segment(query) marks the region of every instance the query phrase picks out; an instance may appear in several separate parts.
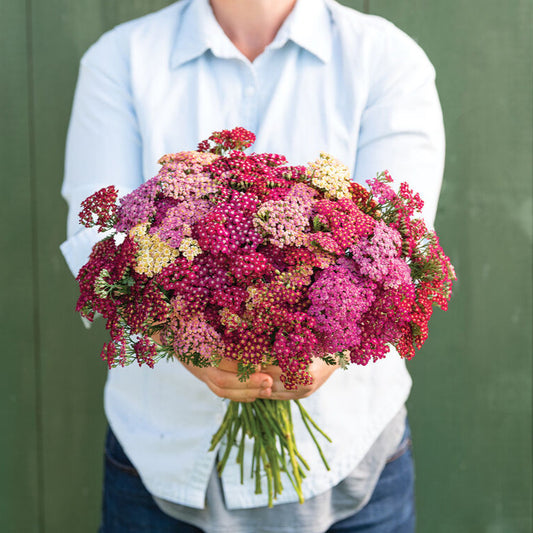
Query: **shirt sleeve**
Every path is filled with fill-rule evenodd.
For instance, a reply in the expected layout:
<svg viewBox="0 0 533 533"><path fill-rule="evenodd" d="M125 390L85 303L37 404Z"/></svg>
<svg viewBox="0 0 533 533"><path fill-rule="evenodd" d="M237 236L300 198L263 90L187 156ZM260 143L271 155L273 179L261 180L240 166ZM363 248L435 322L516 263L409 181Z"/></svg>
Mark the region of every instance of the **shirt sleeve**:
<svg viewBox="0 0 533 533"><path fill-rule="evenodd" d="M442 112L435 84L435 70L426 55L412 39L390 24L379 41L381 48L372 67L372 78L366 107L362 116L355 170L355 179L361 183L384 170L389 170L396 186L406 180L414 191L419 193L424 201L423 215L429 227L433 225L437 207L444 167L445 139Z"/></svg>
<svg viewBox="0 0 533 533"><path fill-rule="evenodd" d="M129 192L142 183L142 155L141 138L131 90L129 62L124 37L114 30L105 34L86 52L81 62L67 137L64 180L61 192L68 204L67 239L60 248L72 273L76 275L87 260L94 243L103 237L93 228L87 229L79 225L78 218L81 202L99 189L112 185L116 186L121 196Z"/></svg>

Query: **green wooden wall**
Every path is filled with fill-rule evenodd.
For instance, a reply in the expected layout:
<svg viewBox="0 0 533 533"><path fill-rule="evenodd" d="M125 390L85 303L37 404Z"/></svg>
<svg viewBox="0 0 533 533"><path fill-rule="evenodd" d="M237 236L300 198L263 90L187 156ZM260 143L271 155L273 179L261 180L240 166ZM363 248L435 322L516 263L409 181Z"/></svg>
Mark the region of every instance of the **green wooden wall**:
<svg viewBox="0 0 533 533"><path fill-rule="evenodd" d="M457 267L459 279L449 313L436 313L427 346L409 366L416 382L409 405L415 442L419 533L530 533L532 529L532 283L532 157L533 153L532 0L457 0L361 0L346 3L358 9L387 17L421 43L436 67L448 142L445 178L437 221L442 242ZM0 148L2 185L0 277L3 281L0 326L3 346L0 413L0 532L79 533L96 531L99 518L102 449L105 425L101 396L106 371L97 354L104 335L102 326L85 331L73 310L77 290L57 247L64 238L66 208L59 194L62 177L64 142L79 60L83 52L104 31L119 23L171 3L164 0L0 0L0 114L3 134Z"/></svg>

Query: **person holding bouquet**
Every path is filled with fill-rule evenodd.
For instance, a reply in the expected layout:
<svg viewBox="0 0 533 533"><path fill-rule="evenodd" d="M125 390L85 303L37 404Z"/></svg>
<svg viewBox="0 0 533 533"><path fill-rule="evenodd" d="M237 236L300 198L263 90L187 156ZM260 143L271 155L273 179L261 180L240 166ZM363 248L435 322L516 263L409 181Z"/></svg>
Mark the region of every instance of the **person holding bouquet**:
<svg viewBox="0 0 533 533"><path fill-rule="evenodd" d="M330 0L182 0L162 10L121 25L103 35L83 56L68 134L63 194L70 206L66 240L61 249L74 275L82 268L99 234L79 226L77 215L81 201L99 188L114 184L125 195L156 174L159 156L179 150L192 150L213 131L241 126L257 134L253 151L284 154L292 164L306 164L324 149L348 165L353 179L362 183L384 169L408 183L425 199L424 219L431 224L436 212L444 161L444 133L433 67L416 43L384 19L360 13ZM245 381L239 381L236 362L224 358L217 367L200 368L175 361L152 368L132 366L110 370L105 390L105 408L110 427L106 443L106 465L102 525L102 533L141 531L159 532L254 533L284 531L308 533L337 532L410 532L414 530L413 470L405 406L412 383L403 360L394 353L372 365L341 370L316 358L309 368L312 383L287 391L275 366L260 368ZM269 510L266 494L255 494L253 480L241 480L238 467L228 462L220 480L215 472L216 452L208 452L211 437L223 419L227 399L247 403L259 398L275 400L303 399L307 410L333 441L322 445L330 470L325 470L309 436L300 426L294 429L311 468L303 482L304 504L288 485Z"/></svg>

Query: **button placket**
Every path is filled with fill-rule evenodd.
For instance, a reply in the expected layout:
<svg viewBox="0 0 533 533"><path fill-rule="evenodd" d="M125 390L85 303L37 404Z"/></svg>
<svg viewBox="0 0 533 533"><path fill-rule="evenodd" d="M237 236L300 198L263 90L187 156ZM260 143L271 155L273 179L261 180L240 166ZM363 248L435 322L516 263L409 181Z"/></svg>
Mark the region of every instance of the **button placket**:
<svg viewBox="0 0 533 533"><path fill-rule="evenodd" d="M255 133L257 125L257 75L253 66L254 65L246 65L247 71L244 84L242 91L243 97L243 105L245 124L240 124Z"/></svg>

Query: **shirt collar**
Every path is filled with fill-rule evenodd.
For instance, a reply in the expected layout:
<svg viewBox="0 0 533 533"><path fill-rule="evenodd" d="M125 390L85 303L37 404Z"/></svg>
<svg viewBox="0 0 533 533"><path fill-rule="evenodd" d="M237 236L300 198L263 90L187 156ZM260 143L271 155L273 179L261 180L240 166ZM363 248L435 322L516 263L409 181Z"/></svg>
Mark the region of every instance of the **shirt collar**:
<svg viewBox="0 0 533 533"><path fill-rule="evenodd" d="M332 22L330 12L324 0L298 0L294 8L280 29L275 39L269 46L274 47L278 45L278 41L281 41L280 46L283 46L287 40L290 40L317 57L324 62L328 62L331 56L332 40L331 41L332 27Z"/></svg>
<svg viewBox="0 0 533 533"><path fill-rule="evenodd" d="M216 21L208 0L184 0L183 12L177 30L173 48L170 59L170 68L176 68L183 64L200 56L210 49L217 57L230 58L242 57L233 44ZM274 40L267 48L272 49L281 48L290 40L317 57L323 62L327 62L331 56L331 17L324 0L297 0L296 5L281 27Z"/></svg>

